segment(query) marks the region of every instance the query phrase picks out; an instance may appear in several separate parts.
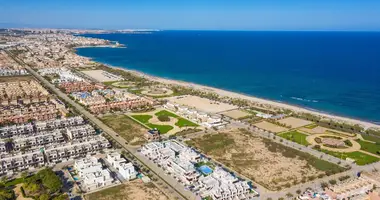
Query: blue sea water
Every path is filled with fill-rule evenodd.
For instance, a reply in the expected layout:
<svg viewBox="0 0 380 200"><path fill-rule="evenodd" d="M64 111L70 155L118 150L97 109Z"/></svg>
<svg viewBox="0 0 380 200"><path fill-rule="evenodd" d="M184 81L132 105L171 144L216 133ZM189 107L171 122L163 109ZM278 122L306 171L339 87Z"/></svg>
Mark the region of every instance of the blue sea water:
<svg viewBox="0 0 380 200"><path fill-rule="evenodd" d="M80 55L89 57L97 61L112 65L140 71L152 75L191 82L215 87L277 101L300 106L329 113L380 123L380 32L249 32L227 31L162 31L149 34L100 34L83 36L107 39L127 45L127 48L81 48L76 52Z"/></svg>

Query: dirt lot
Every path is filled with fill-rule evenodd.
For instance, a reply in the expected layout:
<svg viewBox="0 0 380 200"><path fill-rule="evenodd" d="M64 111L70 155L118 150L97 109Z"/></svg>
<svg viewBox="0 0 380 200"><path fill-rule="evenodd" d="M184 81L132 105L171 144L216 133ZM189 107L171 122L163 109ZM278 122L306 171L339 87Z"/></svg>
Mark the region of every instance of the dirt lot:
<svg viewBox="0 0 380 200"><path fill-rule="evenodd" d="M148 183L144 184L141 180L133 180L135 181L128 182L124 184L110 188L86 195L86 200L141 200L167 200L168 198L152 183Z"/></svg>
<svg viewBox="0 0 380 200"><path fill-rule="evenodd" d="M283 119L282 119L277 122L279 122L285 124L289 126L291 126L291 128L296 128L304 126L311 124L312 124L312 122L302 119L292 117L288 117Z"/></svg>
<svg viewBox="0 0 380 200"><path fill-rule="evenodd" d="M194 146L213 158L250 179L256 182L270 190L277 191L295 184L315 179L319 176L323 176L327 173L335 173L342 169L332 164L318 159L305 153L284 146L267 139L262 138L245 130L235 130L237 129L223 132L218 134L206 135L187 141L189 145Z"/></svg>
<svg viewBox="0 0 380 200"><path fill-rule="evenodd" d="M253 125L261 129L265 129L264 130L276 133L287 131L288 129L284 127L276 125L266 121L261 121L263 122L260 122Z"/></svg>
<svg viewBox="0 0 380 200"><path fill-rule="evenodd" d="M324 133L330 134L334 134L338 136L349 137L356 137L356 134L350 133L345 132L331 129L319 126L316 127L311 129L305 128L300 128L299 130L306 132L310 134L326 134Z"/></svg>
<svg viewBox="0 0 380 200"><path fill-rule="evenodd" d="M122 137L126 139L131 145L137 145L141 144L145 142L144 136L143 136L147 131L147 129L129 118L128 116L124 115L108 115L101 118L100 118L103 123L104 123L111 128L116 132Z"/></svg>
<svg viewBox="0 0 380 200"><path fill-rule="evenodd" d="M238 119L251 115L250 113L240 110L236 109L237 110L233 110L221 113L222 114L233 119Z"/></svg>
<svg viewBox="0 0 380 200"><path fill-rule="evenodd" d="M201 111L211 113L217 113L229 110L236 109L237 109L237 106L232 105L224 103L218 102L213 101L205 98L198 97L198 96L185 95L183 96L178 96L166 98L168 100L173 103L186 106L189 107L194 108Z"/></svg>

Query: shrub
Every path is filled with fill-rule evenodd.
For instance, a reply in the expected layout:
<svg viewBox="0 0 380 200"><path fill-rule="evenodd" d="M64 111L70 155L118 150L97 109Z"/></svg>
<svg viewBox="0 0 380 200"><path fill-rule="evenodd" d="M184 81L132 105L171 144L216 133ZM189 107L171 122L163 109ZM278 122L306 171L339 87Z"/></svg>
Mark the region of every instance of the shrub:
<svg viewBox="0 0 380 200"><path fill-rule="evenodd" d="M163 122L167 122L171 120L170 119L169 116L165 115L161 115L159 116L158 117L159 121Z"/></svg>
<svg viewBox="0 0 380 200"><path fill-rule="evenodd" d="M331 185L335 185L337 181L333 179L331 180L329 180L329 182Z"/></svg>

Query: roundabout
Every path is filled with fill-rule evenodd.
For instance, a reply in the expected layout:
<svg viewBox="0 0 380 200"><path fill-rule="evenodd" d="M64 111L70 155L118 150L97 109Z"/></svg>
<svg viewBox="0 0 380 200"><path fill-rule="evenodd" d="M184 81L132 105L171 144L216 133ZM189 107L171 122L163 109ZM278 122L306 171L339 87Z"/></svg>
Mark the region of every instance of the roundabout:
<svg viewBox="0 0 380 200"><path fill-rule="evenodd" d="M361 145L358 142L351 138L342 137L340 136L336 136L332 134L313 134L315 135L310 135L306 138L307 142L315 146L319 145L321 149L324 149L330 151L340 152L344 153L358 151L361 149Z"/></svg>

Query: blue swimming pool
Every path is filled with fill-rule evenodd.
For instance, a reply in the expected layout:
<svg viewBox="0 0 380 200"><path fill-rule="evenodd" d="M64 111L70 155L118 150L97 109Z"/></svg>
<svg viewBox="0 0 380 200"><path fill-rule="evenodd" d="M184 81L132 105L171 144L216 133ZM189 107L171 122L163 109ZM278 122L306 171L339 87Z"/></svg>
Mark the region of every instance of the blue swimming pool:
<svg viewBox="0 0 380 200"><path fill-rule="evenodd" d="M197 169L202 173L202 174L207 175L211 174L213 171L210 167L206 165L202 165L202 166Z"/></svg>

